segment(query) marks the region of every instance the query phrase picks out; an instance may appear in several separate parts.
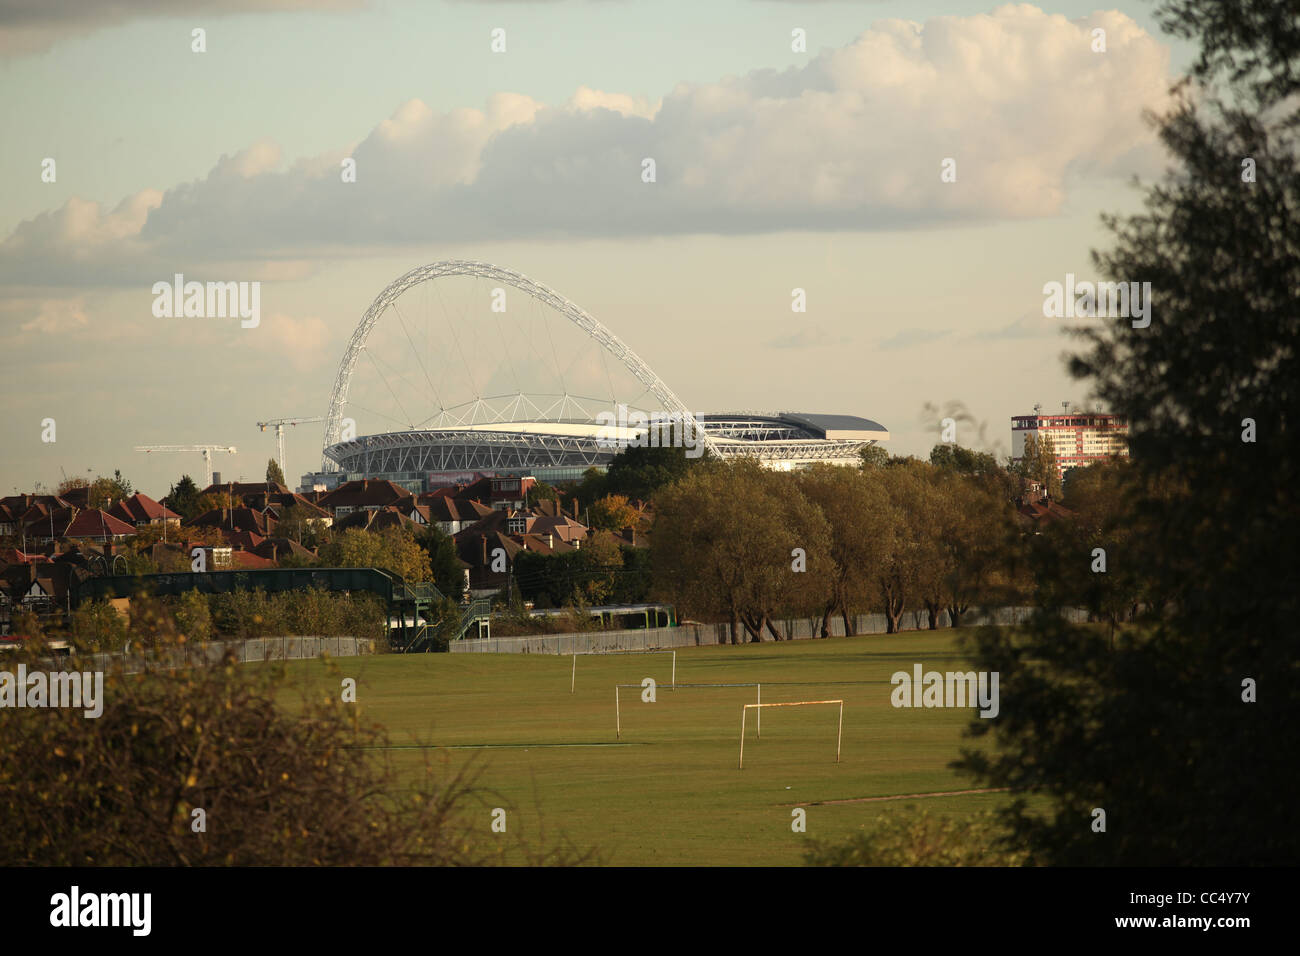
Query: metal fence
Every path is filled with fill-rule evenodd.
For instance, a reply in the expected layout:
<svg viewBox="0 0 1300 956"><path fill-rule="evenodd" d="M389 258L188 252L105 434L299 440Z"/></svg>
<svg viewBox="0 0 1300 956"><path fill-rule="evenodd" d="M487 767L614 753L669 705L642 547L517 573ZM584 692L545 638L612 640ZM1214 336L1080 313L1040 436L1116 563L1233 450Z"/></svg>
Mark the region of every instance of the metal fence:
<svg viewBox="0 0 1300 956"><path fill-rule="evenodd" d="M531 653L554 654L595 653L629 650L648 650L724 644L730 641L730 625L720 624L684 624L677 627L470 639L450 642L449 649L452 653ZM961 618L962 627L993 623L1004 626L1024 623L1035 609L1027 607L1006 607L964 614ZM821 618L802 618L774 621L774 625L783 638L797 640L810 639L820 636ZM882 613L857 615L854 624L855 635L887 634L887 619ZM923 612L907 612L899 623L903 632L928 629L928 615ZM1062 615L1072 623L1084 623L1088 616L1085 609L1066 609ZM830 620L830 636L845 636L844 622L840 616ZM948 615L941 611L939 618L940 627L948 627ZM771 634L764 634L764 640L771 640Z"/></svg>

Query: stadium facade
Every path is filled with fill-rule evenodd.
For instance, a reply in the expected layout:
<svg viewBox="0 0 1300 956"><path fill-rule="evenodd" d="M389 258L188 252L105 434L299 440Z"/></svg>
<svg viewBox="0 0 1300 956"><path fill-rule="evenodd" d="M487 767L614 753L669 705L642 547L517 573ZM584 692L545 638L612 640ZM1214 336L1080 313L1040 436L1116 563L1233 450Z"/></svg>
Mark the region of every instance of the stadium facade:
<svg viewBox="0 0 1300 956"><path fill-rule="evenodd" d="M334 487L345 481L366 478L386 479L418 493L473 479L477 475L530 476L552 483L580 479L589 467L605 468L622 448L660 444L657 432L648 426L611 426L579 421L520 421L431 429L407 430L362 436L326 447L325 455L338 470L303 475L303 488ZM854 416L781 412L694 415L710 451L723 459L753 458L769 469L792 470L819 462L844 465L858 464L862 450L890 436L880 423Z"/></svg>

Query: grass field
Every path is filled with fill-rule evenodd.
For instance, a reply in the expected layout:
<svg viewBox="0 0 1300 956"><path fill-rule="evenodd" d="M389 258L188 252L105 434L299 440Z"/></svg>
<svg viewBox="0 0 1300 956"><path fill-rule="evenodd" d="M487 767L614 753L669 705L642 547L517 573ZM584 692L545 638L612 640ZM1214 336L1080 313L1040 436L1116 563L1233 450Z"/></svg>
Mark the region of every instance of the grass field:
<svg viewBox="0 0 1300 956"><path fill-rule="evenodd" d="M682 649L677 653L677 683L762 683L763 702L844 699L843 758L836 764L836 707L770 708L762 712L762 740L754 737L754 712L750 712L743 771L737 768L742 704L755 701L755 687L670 689L671 658L668 654L578 657L575 693L570 694L571 657L548 655L391 655L337 660L342 677L356 677L362 717L388 727L397 766L413 774L429 756L457 768L472 760L481 770L480 785L496 789L510 808L508 827L536 839L540 813L548 834L561 829L576 845L598 848L603 862L616 865L798 865L809 839L839 841L890 808L920 804L937 814L967 815L1002 803L1006 794L978 793L893 801L863 801L869 798L968 790L974 784L947 768L959 752L973 709L895 709L890 702L890 675L920 662L928 670L957 670L957 631ZM615 683L639 684L645 676L658 681L657 702L642 703L639 687L622 690L622 740L615 738ZM323 691L338 683L319 661L291 664L290 674ZM807 807L807 833L791 832L793 806Z"/></svg>

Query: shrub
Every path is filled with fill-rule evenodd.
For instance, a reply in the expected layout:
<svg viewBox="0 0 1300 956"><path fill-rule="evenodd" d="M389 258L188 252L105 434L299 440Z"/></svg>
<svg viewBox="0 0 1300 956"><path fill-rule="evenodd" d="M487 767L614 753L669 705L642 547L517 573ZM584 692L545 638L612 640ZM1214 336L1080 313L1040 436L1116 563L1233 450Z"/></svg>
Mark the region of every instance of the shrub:
<svg viewBox="0 0 1300 956"><path fill-rule="evenodd" d="M1025 864L1025 853L1002 848L1002 833L989 812L962 819L936 817L927 810L905 809L887 811L863 831L840 843L814 843L805 854L806 866L1014 866Z"/></svg>
<svg viewBox="0 0 1300 956"><path fill-rule="evenodd" d="M161 642L146 653L147 673L125 674L120 669L104 674L101 717L90 720L81 709L0 708L0 802L6 817L0 832L0 866L351 865L474 865L510 861L552 864L581 862L589 857L566 847L545 851L489 834L483 819L500 798L477 788L473 773L439 776L429 764L413 783L400 782L387 755L388 737L381 727L361 725L356 708L333 695L303 696L300 708L280 707L276 694L287 689L283 665L239 665L231 655L174 669L156 667L167 648ZM40 659L26 656L28 668L43 669ZM88 665L74 658L66 669L84 670Z"/></svg>

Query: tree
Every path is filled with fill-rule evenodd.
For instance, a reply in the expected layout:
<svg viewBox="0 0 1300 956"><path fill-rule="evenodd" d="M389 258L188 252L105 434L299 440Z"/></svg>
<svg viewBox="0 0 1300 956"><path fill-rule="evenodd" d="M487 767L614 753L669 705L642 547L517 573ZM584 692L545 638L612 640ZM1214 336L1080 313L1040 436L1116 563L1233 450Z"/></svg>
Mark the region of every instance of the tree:
<svg viewBox="0 0 1300 956"><path fill-rule="evenodd" d="M87 479L78 476L74 476L70 478L66 478L57 486L56 495L62 497L75 489L88 488L90 484Z"/></svg>
<svg viewBox="0 0 1300 956"><path fill-rule="evenodd" d="M1095 628L1070 626L1050 607L1035 615L1020 634L985 630L975 647L978 667L1001 672L1002 685L1016 694L1015 722L973 720L972 735L996 732L999 753L967 753L961 765L989 786L1008 786L1018 798L1005 818L1035 863L1145 866L1286 864L1300 857L1300 836L1289 801L1276 799L1300 783L1300 738L1282 730L1300 721L1300 685L1294 680L1300 595L1287 569L1300 568L1300 448L1295 431L1300 417L1300 315L1294 299L1300 284L1300 167L1294 95L1300 91L1300 28L1290 3L1171 0L1158 11L1165 28L1201 39L1200 89L1188 88L1158 123L1160 136L1178 166L1145 192L1145 209L1130 217L1105 217L1115 244L1093 256L1101 272L1117 281L1151 282L1149 328L1122 317L1087 327L1068 368L1128 422L1133 480L1122 517L1129 530L1122 561L1139 570L1147 593L1159 594L1113 642ZM1106 834L1091 831L1091 807L1107 810ZM1089 573L1076 562L1050 576ZM1031 811L1022 796L1038 794L1040 805Z"/></svg>
<svg viewBox="0 0 1300 956"><path fill-rule="evenodd" d="M636 527L640 518L640 512L630 504L626 496L610 494L603 497L592 503L586 514L586 522L590 528L616 532L628 527Z"/></svg>
<svg viewBox="0 0 1300 956"><path fill-rule="evenodd" d="M115 470L113 478L98 477L89 485L88 508L107 508L113 503L129 497L134 493L131 483L122 477L120 470Z"/></svg>
<svg viewBox="0 0 1300 956"><path fill-rule="evenodd" d="M415 539L428 556L430 567L430 580L446 595L459 599L465 587L464 569L458 556L454 539L437 524L431 524L417 532Z"/></svg>
<svg viewBox="0 0 1300 956"><path fill-rule="evenodd" d="M928 564L931 558L933 516L926 511L931 502L928 483L930 466L917 460L896 458L886 467L868 473L881 484L898 518L888 525L884 542L885 560L879 568L876 578L882 605L887 621L887 633L895 633L901 628L901 618L908 605L921 603L924 591L933 589L927 585L926 575L931 573Z"/></svg>
<svg viewBox="0 0 1300 956"><path fill-rule="evenodd" d="M854 635L853 618L857 611L866 609L873 601L876 583L889 556L887 551L895 527L901 519L881 482L866 473L832 465L817 465L796 476L799 488L819 509L826 520L831 533L829 591L821 613L821 637L830 637L830 618L837 612L842 616L846 635Z"/></svg>
<svg viewBox="0 0 1300 956"><path fill-rule="evenodd" d="M291 539L309 549L316 549L326 536L325 519L308 512L306 508L298 504L294 504L280 510L278 523L276 525L276 534Z"/></svg>
<svg viewBox="0 0 1300 956"><path fill-rule="evenodd" d="M614 494L637 500L646 501L653 499L658 490L682 478L701 462L707 460L707 454L693 459L687 456L686 449L677 447L629 447L619 452L612 460L598 488L583 486L580 500L593 501L598 497Z"/></svg>
<svg viewBox="0 0 1300 956"><path fill-rule="evenodd" d="M174 614L180 633L184 634L189 641L202 643L212 638L212 618L207 596L197 590L187 590L177 599ZM324 633L319 629L314 629L309 633Z"/></svg>
<svg viewBox="0 0 1300 956"><path fill-rule="evenodd" d="M820 510L794 484L790 476L764 469L750 460L699 467L659 493L652 556L656 592L677 603L685 614L729 622L732 644L741 643L741 625L751 641L760 641L765 632L780 641L774 622L782 617L821 612L827 597L831 530Z"/></svg>
<svg viewBox="0 0 1300 956"><path fill-rule="evenodd" d="M197 516L202 513L199 509L199 503L200 491L191 477L186 474L181 476L178 482L172 485L165 500L166 506L186 520Z"/></svg>
<svg viewBox="0 0 1300 956"><path fill-rule="evenodd" d="M616 587L617 572L620 568L622 555L618 545L611 535L598 533L588 537L580 550L570 553L571 558L577 566L575 593L569 600L577 600L588 606L607 604Z"/></svg>
<svg viewBox="0 0 1300 956"><path fill-rule="evenodd" d="M863 468L875 468L884 467L890 460L889 452L882 446L873 444L862 449L860 453Z"/></svg>
<svg viewBox="0 0 1300 956"><path fill-rule="evenodd" d="M93 652L121 650L128 637L127 621L109 601L90 602L86 601L72 613L70 623L70 636L72 644L80 650Z"/></svg>
<svg viewBox="0 0 1300 956"><path fill-rule="evenodd" d="M81 708L0 708L0 803L7 809L0 833L0 866L284 866L475 865L506 862L506 841L475 822L487 793L477 789L473 772L437 777L432 763L412 777L386 757L390 741L383 728L358 722L355 706L341 701L339 694L306 694L287 706L281 701L293 691L285 667L240 665L232 653L217 661L201 656L175 668L177 644L145 653L148 680L78 657L69 662L70 669L103 672L100 715L87 720ZM533 864L583 862L587 859L564 848L536 849L510 836L510 852ZM23 660L34 671L45 665L34 655Z"/></svg>
<svg viewBox="0 0 1300 956"><path fill-rule="evenodd" d="M960 626L962 616L978 603L989 601L998 582L1009 578L1009 557L1015 547L1018 534L1004 486L998 477L999 472L960 476L939 471L933 477L942 505L938 511L933 559L940 570L937 605L930 608L930 626L935 628L938 609L946 610L952 627Z"/></svg>
<svg viewBox="0 0 1300 956"><path fill-rule="evenodd" d="M380 532L372 532L350 528L319 548L319 565L323 567L372 567L390 571L410 582L428 582L432 576L429 553L417 543L411 530L407 528L390 528Z"/></svg>
<svg viewBox="0 0 1300 956"><path fill-rule="evenodd" d="M548 500L559 501L561 496L559 490L551 484L538 480L528 491L526 497L526 505L531 508L541 501Z"/></svg>
<svg viewBox="0 0 1300 956"><path fill-rule="evenodd" d="M208 492L199 497L196 506L196 516L205 514L210 511L239 507L241 503L231 492L217 490Z"/></svg>
<svg viewBox="0 0 1300 956"><path fill-rule="evenodd" d="M953 443L941 443L933 446L929 462L942 472L956 474L975 481L995 497L1005 501L1012 501L1021 490L1021 482L1003 467L991 453L978 452Z"/></svg>
<svg viewBox="0 0 1300 956"><path fill-rule="evenodd" d="M1013 465L1013 471L1024 479L1039 482L1049 497L1055 500L1060 497L1062 485L1060 470L1053 450L1047 441L1033 434L1025 436L1024 454L1021 459Z"/></svg>
<svg viewBox="0 0 1300 956"><path fill-rule="evenodd" d="M266 472L266 482L287 486L284 474L279 464L274 458L269 458Z"/></svg>

